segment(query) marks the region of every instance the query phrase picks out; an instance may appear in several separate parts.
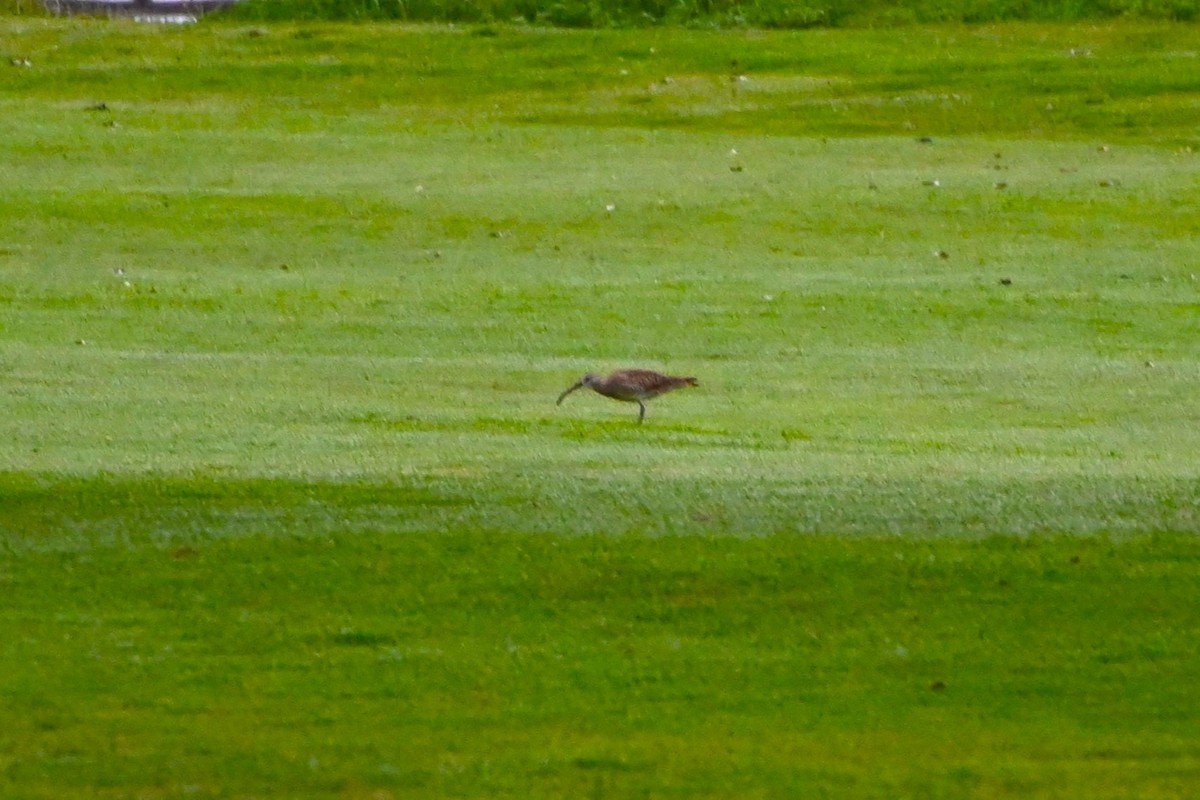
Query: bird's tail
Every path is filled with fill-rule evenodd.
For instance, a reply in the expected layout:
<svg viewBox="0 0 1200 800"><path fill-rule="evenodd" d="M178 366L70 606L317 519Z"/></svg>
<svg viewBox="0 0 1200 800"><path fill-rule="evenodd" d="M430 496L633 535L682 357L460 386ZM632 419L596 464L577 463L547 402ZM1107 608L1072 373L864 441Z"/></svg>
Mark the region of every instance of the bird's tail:
<svg viewBox="0 0 1200 800"><path fill-rule="evenodd" d="M697 378L693 377L687 377L683 379L685 384L689 386L698 387L699 385Z"/></svg>

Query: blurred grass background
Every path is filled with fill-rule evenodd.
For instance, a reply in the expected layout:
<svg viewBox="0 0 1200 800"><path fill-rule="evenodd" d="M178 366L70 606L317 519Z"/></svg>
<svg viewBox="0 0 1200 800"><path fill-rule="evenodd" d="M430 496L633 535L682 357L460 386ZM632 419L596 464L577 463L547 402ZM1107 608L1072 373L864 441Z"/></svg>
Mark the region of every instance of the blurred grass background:
<svg viewBox="0 0 1200 800"><path fill-rule="evenodd" d="M1 26L0 122L0 676L0 795L19 797L794 797L1185 797L1195 782L1198 519L1197 111L1194 30L1156 22L796 31L599 30L210 21L185 28L16 17ZM629 407L583 393L556 409L553 399L584 371L634 365L699 375L702 388L656 400L641 427Z"/></svg>

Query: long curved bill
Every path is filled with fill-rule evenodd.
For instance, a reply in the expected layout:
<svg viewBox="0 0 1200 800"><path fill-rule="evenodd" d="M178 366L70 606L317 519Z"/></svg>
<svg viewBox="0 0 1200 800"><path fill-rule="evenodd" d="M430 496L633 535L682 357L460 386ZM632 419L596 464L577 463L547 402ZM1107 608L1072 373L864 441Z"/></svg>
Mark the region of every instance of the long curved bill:
<svg viewBox="0 0 1200 800"><path fill-rule="evenodd" d="M560 405L567 396L574 391L581 388L584 385L582 381L579 381L562 393L557 400L556 405Z"/></svg>

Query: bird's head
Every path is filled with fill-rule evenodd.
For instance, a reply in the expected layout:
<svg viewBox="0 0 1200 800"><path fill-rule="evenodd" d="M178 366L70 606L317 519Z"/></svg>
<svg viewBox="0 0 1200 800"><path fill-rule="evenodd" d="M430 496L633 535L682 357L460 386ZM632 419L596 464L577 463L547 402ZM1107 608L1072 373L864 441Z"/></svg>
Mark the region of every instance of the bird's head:
<svg viewBox="0 0 1200 800"><path fill-rule="evenodd" d="M587 373L580 380L563 392L557 400L557 404L561 405L564 399L571 393L583 387L593 388L601 379L600 376L593 373Z"/></svg>

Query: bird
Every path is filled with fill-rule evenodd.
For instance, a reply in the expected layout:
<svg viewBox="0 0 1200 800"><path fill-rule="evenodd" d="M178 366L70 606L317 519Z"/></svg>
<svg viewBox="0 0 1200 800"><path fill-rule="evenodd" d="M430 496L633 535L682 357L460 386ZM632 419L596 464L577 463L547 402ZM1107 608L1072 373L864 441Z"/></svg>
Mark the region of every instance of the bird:
<svg viewBox="0 0 1200 800"><path fill-rule="evenodd" d="M699 385L696 377L674 377L643 369L623 369L612 372L606 378L594 373L588 373L559 396L557 406L561 404L566 397L577 389L587 387L604 396L624 402L636 402L639 406L639 424L644 421L646 410L644 402L681 387Z"/></svg>

